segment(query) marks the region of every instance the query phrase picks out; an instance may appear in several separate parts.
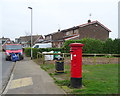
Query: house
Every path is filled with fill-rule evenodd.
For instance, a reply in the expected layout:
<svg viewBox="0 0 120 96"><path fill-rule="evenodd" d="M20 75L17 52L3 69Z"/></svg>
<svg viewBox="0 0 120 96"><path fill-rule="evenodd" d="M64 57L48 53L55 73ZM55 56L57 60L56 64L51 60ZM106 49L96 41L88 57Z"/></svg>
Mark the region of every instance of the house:
<svg viewBox="0 0 120 96"><path fill-rule="evenodd" d="M56 32L46 35L45 36L45 40L46 40L53 43L53 47L62 47L63 43L67 40L74 39L78 40L79 39L88 38L92 38L101 40L105 40L109 38L109 32L111 32L111 30L110 30L98 21L94 21L88 20L89 21L85 24L80 25L72 27L72 28L65 29L60 31Z"/></svg>
<svg viewBox="0 0 120 96"><path fill-rule="evenodd" d="M20 36L22 37L18 38L15 39L16 43L18 43L22 44L22 45L24 48L32 46L31 45L31 36ZM34 44L43 42L44 39L42 35L32 35L32 42L33 46Z"/></svg>
<svg viewBox="0 0 120 96"><path fill-rule="evenodd" d="M15 38L15 43L18 44L20 43L20 38Z"/></svg>
<svg viewBox="0 0 120 96"><path fill-rule="evenodd" d="M7 40L10 38L1 37L3 38L0 38L1 43L4 44L6 41Z"/></svg>
<svg viewBox="0 0 120 96"><path fill-rule="evenodd" d="M44 34L45 38L44 42L52 42L53 38L52 39L52 34L47 34L49 35L45 35Z"/></svg>
<svg viewBox="0 0 120 96"><path fill-rule="evenodd" d="M13 42L9 39L11 38L6 38L2 37L1 39L0 37L0 49L2 46L2 50L4 50L6 44L13 44Z"/></svg>

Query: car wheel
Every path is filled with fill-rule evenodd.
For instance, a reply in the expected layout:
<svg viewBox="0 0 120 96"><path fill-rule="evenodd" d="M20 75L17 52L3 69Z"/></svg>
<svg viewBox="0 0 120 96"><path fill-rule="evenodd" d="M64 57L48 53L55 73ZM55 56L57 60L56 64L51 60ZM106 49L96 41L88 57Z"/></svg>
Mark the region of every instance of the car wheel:
<svg viewBox="0 0 120 96"><path fill-rule="evenodd" d="M4 60L8 61L8 58L7 58Z"/></svg>
<svg viewBox="0 0 120 96"><path fill-rule="evenodd" d="M20 60L23 60L25 58L21 55L19 56Z"/></svg>

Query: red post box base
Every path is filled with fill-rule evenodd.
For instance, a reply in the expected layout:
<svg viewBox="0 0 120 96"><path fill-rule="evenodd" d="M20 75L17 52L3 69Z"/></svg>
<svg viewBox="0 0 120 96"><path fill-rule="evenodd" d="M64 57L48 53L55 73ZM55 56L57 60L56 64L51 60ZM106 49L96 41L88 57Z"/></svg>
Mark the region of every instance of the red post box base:
<svg viewBox="0 0 120 96"><path fill-rule="evenodd" d="M78 88L82 87L82 78L72 78L71 76L71 82L70 86L74 88Z"/></svg>

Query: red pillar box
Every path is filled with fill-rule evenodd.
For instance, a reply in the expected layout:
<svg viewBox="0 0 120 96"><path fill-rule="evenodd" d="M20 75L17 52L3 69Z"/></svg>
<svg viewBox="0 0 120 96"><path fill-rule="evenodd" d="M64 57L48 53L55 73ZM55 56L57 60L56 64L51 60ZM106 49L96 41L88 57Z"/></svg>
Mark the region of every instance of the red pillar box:
<svg viewBox="0 0 120 96"><path fill-rule="evenodd" d="M77 43L72 43L68 46L72 47L70 48L71 58L71 87L78 88L82 87L82 48L84 45L85 44Z"/></svg>

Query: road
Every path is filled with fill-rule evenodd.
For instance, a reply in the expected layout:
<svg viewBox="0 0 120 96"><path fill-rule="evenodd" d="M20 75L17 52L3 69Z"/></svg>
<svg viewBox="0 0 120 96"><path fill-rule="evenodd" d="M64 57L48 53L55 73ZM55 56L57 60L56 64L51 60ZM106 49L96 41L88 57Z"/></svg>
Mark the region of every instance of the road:
<svg viewBox="0 0 120 96"><path fill-rule="evenodd" d="M0 74L0 75L2 75L2 85L1 82L0 83L1 86L2 86L2 89L0 89L0 91L4 88L5 85L7 84L9 78L11 73L11 71L14 65L14 62L11 61L5 61L5 56L4 53L0 52L0 62L2 61L2 63L0 63L0 69L2 69L2 74ZM1 72L0 72L1 73ZM1 76L0 76L1 77ZM0 79L1 79L1 78ZM1 80L0 81L1 81Z"/></svg>

